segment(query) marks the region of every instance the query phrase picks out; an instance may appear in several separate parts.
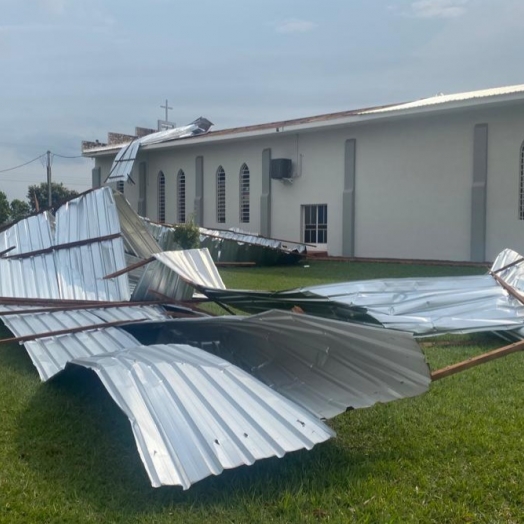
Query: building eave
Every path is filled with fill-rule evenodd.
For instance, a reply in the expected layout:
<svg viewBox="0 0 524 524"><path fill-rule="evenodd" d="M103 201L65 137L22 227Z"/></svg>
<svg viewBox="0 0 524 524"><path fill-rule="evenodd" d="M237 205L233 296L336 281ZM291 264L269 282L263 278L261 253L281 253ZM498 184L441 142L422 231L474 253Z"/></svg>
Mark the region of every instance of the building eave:
<svg viewBox="0 0 524 524"><path fill-rule="evenodd" d="M232 141L258 138L279 135L285 135L327 129L334 129L344 126L353 126L380 121L387 121L410 117L424 116L498 105L506 105L524 100L524 86L515 86L515 91L506 92L502 94L496 94L473 96L467 98L450 100L444 97L441 103L437 97L424 101L359 110L352 112L346 112L339 118L333 115L326 115L325 119L320 118L304 122L305 119L291 120L269 124L239 128L220 130L202 135L143 146L142 150L151 151ZM92 158L115 155L127 143L123 143L84 151L83 156ZM478 93L488 92L487 90Z"/></svg>

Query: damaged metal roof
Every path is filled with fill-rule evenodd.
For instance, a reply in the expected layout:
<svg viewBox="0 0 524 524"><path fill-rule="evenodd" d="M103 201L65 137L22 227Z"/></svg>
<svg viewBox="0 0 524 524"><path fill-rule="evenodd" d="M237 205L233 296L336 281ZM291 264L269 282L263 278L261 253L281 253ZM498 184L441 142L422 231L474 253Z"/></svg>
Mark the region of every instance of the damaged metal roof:
<svg viewBox="0 0 524 524"><path fill-rule="evenodd" d="M128 204L106 187L84 194L58 209L55 220L49 214L30 218L1 233L0 244L14 249L0 257L0 318L16 337L1 342L23 342L43 381L50 378L71 364L94 369L116 402L129 417L140 454L153 485L179 485L186 488L198 480L228 468L315 445L335 435L320 419L333 416L350 407L360 407L423 393L429 385L429 371L418 346L409 335L284 312L267 312L252 318L222 317L171 321L167 308L142 301L159 298L164 304L191 297L193 286L227 292L207 249L164 253ZM141 303L129 303L130 287L127 273L138 265L146 268L132 296ZM126 267L129 257L140 260L134 267Z"/></svg>
<svg viewBox="0 0 524 524"><path fill-rule="evenodd" d="M222 230L199 227L200 235L200 247L209 249L212 259L216 262L250 262L261 265L294 264L301 260L308 252L305 244L289 241L269 238L238 230ZM147 219L143 219L145 226L161 247L163 251L179 250L180 247L175 240L176 225L171 226L155 223Z"/></svg>
<svg viewBox="0 0 524 524"><path fill-rule="evenodd" d="M519 298L519 291L524 289L524 258L510 250L505 250L497 258L489 274L477 276L382 279L313 286L280 292L220 289L204 285L195 278L192 285L211 299L253 313L274 309L290 310L296 306L306 313L334 319L378 324L391 329L411 332L418 336L432 336L447 333L462 333L486 331L514 331L524 328L524 298ZM172 267L182 275L184 271L182 261L179 268Z"/></svg>
<svg viewBox="0 0 524 524"><path fill-rule="evenodd" d="M274 456L282 457L285 453L301 449L307 449L334 436L335 432L314 415L286 399L250 375L224 360L195 347L171 344L164 345L140 346L115 353L75 360L71 363L95 370L117 404L129 418L138 448L152 485L180 485L186 490L193 483L210 475L218 475L225 469L252 464L257 460Z"/></svg>
<svg viewBox="0 0 524 524"><path fill-rule="evenodd" d="M410 334L361 325L357 325L290 312L270 311L251 317L236 316L169 320L128 325L122 327L140 340L155 343L184 343L204 348L241 367L279 393L321 418L331 418L351 408L365 408L379 402L386 402L421 394L428 389L430 380L428 367L419 347Z"/></svg>
<svg viewBox="0 0 524 524"><path fill-rule="evenodd" d="M106 181L107 182L130 179L136 157L141 146L154 144L184 138L200 135L208 132L208 131L213 124L205 118L200 117L188 125L151 134L141 137L122 147L115 157L110 173Z"/></svg>

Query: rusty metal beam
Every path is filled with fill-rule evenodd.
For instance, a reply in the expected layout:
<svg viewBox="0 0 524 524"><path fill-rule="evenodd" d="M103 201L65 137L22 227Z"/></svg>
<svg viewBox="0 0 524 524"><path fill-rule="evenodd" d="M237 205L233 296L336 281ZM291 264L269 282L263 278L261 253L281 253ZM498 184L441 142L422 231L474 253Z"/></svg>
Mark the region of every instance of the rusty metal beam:
<svg viewBox="0 0 524 524"><path fill-rule="evenodd" d="M441 379L490 361L497 359L516 352L524 350L524 341L520 341L500 348L466 360L440 369L431 373L431 377L432 381L440 380Z"/></svg>
<svg viewBox="0 0 524 524"><path fill-rule="evenodd" d="M149 258L128 266L125 268L116 272L109 274L103 277L104 280L114 278L138 268L142 267L142 266L146 265L155 260L154 256Z"/></svg>
<svg viewBox="0 0 524 524"><path fill-rule="evenodd" d="M121 237L120 232L115 234L109 235L87 239L63 244L53 246L39 250L34 251L20 254L12 255L3 258L10 259L22 259L49 253L59 250L72 248L115 239Z"/></svg>
<svg viewBox="0 0 524 524"><path fill-rule="evenodd" d="M17 343L24 342L56 336L92 330L119 326L125 324L141 322L149 319L144 319L146 318L131 321L127 320L100 323L54 331L35 334L20 337L16 337L4 339L0 339L0 344Z"/></svg>

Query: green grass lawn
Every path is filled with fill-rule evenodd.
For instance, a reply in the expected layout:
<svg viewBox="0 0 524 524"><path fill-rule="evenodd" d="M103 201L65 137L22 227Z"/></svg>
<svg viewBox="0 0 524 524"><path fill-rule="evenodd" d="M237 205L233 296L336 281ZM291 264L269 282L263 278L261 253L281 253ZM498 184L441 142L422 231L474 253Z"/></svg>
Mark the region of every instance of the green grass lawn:
<svg viewBox="0 0 524 524"><path fill-rule="evenodd" d="M188 491L173 487L151 488L136 449L127 418L117 408L94 375L81 369L42 384L22 346L0 346L0 523L92 523L96 522L143 523L360 522L364 523L447 522L524 523L524 355L518 353L440 381L422 396L345 414L330 421L339 437L308 451L293 453L281 459L270 459L199 482ZM421 276L479 274L483 270L472 268L333 262L309 262L310 267L231 269L220 271L228 287L268 289L282 289L325 282L393 276ZM421 344L433 370L504 344L491 335L443 336Z"/></svg>

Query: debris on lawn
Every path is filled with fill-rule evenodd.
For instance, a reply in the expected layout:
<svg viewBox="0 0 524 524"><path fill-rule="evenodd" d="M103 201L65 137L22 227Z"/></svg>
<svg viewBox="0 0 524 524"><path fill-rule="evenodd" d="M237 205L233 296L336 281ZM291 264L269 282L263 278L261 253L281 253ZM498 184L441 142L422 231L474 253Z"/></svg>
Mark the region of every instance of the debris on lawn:
<svg viewBox="0 0 524 524"><path fill-rule="evenodd" d="M409 278L400 278L347 282L314 286L279 292L226 289L203 285L197 281L191 282L187 276L182 277L199 291L212 300L238 308L249 313L256 313L272 309L292 310L295 306L308 314L333 319L379 325L391 329L410 332L417 337L435 336L450 333L497 332L519 339L524 337L524 257L507 248L498 255L489 273L477 276Z"/></svg>
<svg viewBox="0 0 524 524"><path fill-rule="evenodd" d="M267 311L251 317L233 316L210 317L187 308L195 288L227 291L207 249L165 252L122 196L105 187L85 193L60 207L55 214L44 212L21 221L0 232L0 318L14 336L0 342L24 344L43 381L75 365L93 370L130 420L138 450L153 486L180 485L185 489L198 480L230 468L300 449L309 449L335 435L323 420L348 410L421 394L429 388L430 372L420 349L410 334L313 317L305 313Z"/></svg>
<svg viewBox="0 0 524 524"><path fill-rule="evenodd" d="M307 254L307 248L306 244L270 238L242 231L237 229L232 230L208 229L200 226L200 247L208 249L215 263L252 264L259 266L286 265L296 264L305 258ZM147 219L143 219L148 230L164 250L180 249L176 242L174 235L177 225L157 224Z"/></svg>

